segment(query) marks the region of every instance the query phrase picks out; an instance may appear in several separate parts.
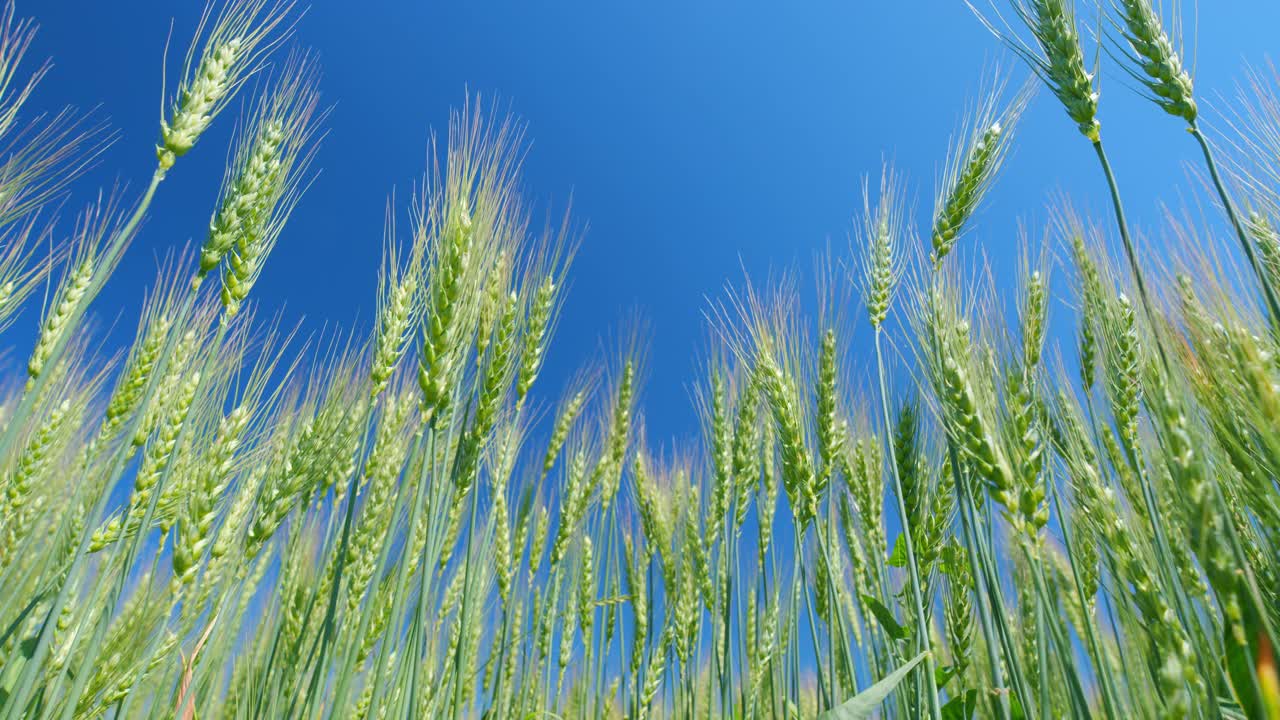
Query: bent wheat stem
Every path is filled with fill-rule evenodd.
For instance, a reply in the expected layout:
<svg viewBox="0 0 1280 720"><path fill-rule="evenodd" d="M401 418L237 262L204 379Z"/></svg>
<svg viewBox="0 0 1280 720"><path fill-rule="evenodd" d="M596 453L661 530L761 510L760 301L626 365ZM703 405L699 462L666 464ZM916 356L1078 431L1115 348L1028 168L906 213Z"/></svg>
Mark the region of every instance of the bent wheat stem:
<svg viewBox="0 0 1280 720"><path fill-rule="evenodd" d="M1251 240L1240 218L1234 203L1224 187L1210 144L1197 123L1193 122L1187 129L1197 141L1202 151L1212 182L1248 262L1262 289L1273 325L1280 326L1280 303L1277 299L1271 279L1259 263Z"/></svg>

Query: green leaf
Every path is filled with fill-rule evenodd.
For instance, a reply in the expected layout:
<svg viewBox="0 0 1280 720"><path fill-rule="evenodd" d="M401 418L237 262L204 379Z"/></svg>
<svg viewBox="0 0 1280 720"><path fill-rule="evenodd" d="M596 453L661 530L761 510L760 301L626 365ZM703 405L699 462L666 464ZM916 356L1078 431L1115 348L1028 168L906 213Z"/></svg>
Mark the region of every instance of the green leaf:
<svg viewBox="0 0 1280 720"><path fill-rule="evenodd" d="M893 613L873 596L863 594L861 598L875 616L887 634L894 640L903 640L909 636L909 631L897 621Z"/></svg>
<svg viewBox="0 0 1280 720"><path fill-rule="evenodd" d="M1231 626L1224 627L1225 666L1236 698L1240 706L1248 717L1263 717L1254 667L1248 642L1242 647L1233 636Z"/></svg>
<svg viewBox="0 0 1280 720"><path fill-rule="evenodd" d="M817 720L865 720L870 719L888 695L892 693L901 681L928 655L927 651L918 655L876 683L842 704L819 715Z"/></svg>
<svg viewBox="0 0 1280 720"><path fill-rule="evenodd" d="M935 668L935 683L937 687L942 688L948 683L950 679L956 675L957 669L955 665L949 665Z"/></svg>
<svg viewBox="0 0 1280 720"><path fill-rule="evenodd" d="M904 541L904 537L905 533L900 533L895 540L893 549L886 562L890 566L900 568L905 568L907 564L906 545Z"/></svg>
<svg viewBox="0 0 1280 720"><path fill-rule="evenodd" d="M941 708L943 720L972 720L976 709L977 697L977 691L972 688L960 696L953 697Z"/></svg>

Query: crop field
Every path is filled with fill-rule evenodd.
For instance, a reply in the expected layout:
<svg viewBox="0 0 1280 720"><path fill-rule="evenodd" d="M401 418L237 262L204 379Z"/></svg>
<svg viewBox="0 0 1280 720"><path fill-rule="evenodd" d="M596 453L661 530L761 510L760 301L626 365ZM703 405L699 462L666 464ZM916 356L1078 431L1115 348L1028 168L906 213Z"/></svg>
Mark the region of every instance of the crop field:
<svg viewBox="0 0 1280 720"><path fill-rule="evenodd" d="M166 78L153 173L133 191L82 187L112 132L71 111L41 114L31 97L46 68L28 56L38 7L0 11L0 669L0 718L579 718L1280 719L1280 74L1256 69L1211 128L1203 124L1176 11L1153 0L999 0L972 13L1019 60L970 102L927 203L891 164L871 170L857 203L849 250L829 257L815 288L790 278L748 279L710 297L704 371L688 380L702 430L681 444L643 419L646 334L627 330L561 387L539 378L556 333L576 250L593 240L571 216L548 224L533 211L520 171L536 129L477 96L461 97L413 195L390 201L376 299L368 329L304 339L254 300L254 287L322 163L329 103L315 55L297 47L299 8L284 0L224 0L207 8L178 76ZM1033 101L1062 108L1076 131L1060 140L1087 156L1112 202L1093 217L1057 197L1047 227L1028 230L1016 279L992 279L973 220L996 185ZM1112 169L1100 120L1099 62L1147 99L1143 122L1181 127L1196 154L1199 197L1167 199L1202 206L1213 230L1169 218L1154 241L1136 242L1124 215L1123 168ZM192 153L226 154L225 175L194 248L166 247L138 316L118 320L131 342L117 351L95 339L91 319L118 315L99 295ZM236 125L231 149L206 140L213 123Z"/></svg>

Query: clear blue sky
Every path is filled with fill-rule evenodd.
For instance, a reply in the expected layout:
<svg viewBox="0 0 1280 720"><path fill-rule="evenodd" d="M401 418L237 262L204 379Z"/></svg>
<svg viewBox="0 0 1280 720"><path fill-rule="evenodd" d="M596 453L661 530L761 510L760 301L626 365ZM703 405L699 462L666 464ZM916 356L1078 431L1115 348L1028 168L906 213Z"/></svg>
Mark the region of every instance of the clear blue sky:
<svg viewBox="0 0 1280 720"><path fill-rule="evenodd" d="M813 255L829 244L845 253L863 176L890 158L911 182L919 220L926 223L939 166L964 107L997 59L1020 79L1026 74L957 0L774 3L744 2L473 2L317 1L297 27L296 41L320 52L326 99L337 104L317 163L324 173L303 200L252 295L308 329L366 327L372 315L385 201L394 187L402 197L424 168L429 128L444 129L449 108L461 103L466 88L505 99L528 124L532 146L524 174L527 191L546 209L560 210L572 194L576 217L591 226L571 274L570 297L549 359L548 380L558 383L637 307L650 322L652 346L644 403L655 441L694 429L688 390L707 334L702 312L727 283L785 268L810 269ZM37 107L94 106L122 133L77 193L77 203L118 180L140 189L154 162L163 49L172 18L175 35L169 68L175 73L200 9L196 0L45 0L19 2L19 13L35 15L42 26L30 56L56 62L35 100ZM1019 220L1039 232L1054 191L1065 191L1081 206L1110 221L1097 161L1052 98L1041 91L1027 116L1005 173L967 243L981 243L1000 269L1012 269ZM1105 59L1100 120L1135 224L1150 229L1159 218L1160 200L1176 205L1197 187L1185 170L1196 149L1177 123L1135 97L1121 73ZM204 237L236 110L224 116L164 184L154 213L96 308L104 324L120 304L135 308L164 248ZM1193 54L1199 97L1210 121L1248 62L1261 63L1279 49L1280 5L1270 0L1201 1ZM136 314L129 310L119 324L131 331Z"/></svg>

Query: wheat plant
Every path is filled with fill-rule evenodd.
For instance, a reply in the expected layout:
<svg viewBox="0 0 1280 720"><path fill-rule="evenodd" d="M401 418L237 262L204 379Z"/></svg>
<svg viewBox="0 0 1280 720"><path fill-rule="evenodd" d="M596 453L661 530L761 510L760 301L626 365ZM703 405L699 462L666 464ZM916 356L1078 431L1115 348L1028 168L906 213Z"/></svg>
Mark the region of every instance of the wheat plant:
<svg viewBox="0 0 1280 720"><path fill-rule="evenodd" d="M322 161L327 101L313 54L280 51L300 12L283 0L225 0L203 13L157 129L155 170L140 197L100 194L67 224L51 221L113 134L73 111L40 115L27 106L45 67L23 62L36 26L5 5L0 30L0 331L24 324L36 331L29 348L9 339L0 415L0 720L23 718L922 718L1280 718L1280 312L1274 293L1280 266L1280 84L1274 74L1252 72L1218 146L1209 143L1179 46L1179 15L1144 0L1113 0L1098 19L1069 0L1012 0L983 19L1028 65L1095 150L1114 206L1114 225L1082 216L1060 199L1040 242L1024 241L1016 279L996 283L982 264L981 212L1003 169L1036 83L1014 90L997 70L948 143L931 211L919 214L907 175L888 166L866 184L848 258L825 261L815 304L793 278L743 285L707 309L712 345L694 391L703 432L686 443L659 445L644 418L645 333L635 327L558 389L541 380L580 234L574 221L539 226L519 184L525 125L471 96L453 114L415 196L388 204L374 320L366 330L304 342L259 311L252 292ZM1102 137L1094 38L1160 110L1186 123L1206 161L1205 194L1224 211L1230 242L1214 243L1217 229L1170 221L1159 236L1164 262L1145 262L1132 240ZM243 117L196 251L169 249L146 292L130 345L112 355L94 337L98 295L188 153L217 151L199 140L235 106ZM865 359L852 344L863 321L872 335ZM1125 261L1109 254L1113 226Z"/></svg>

